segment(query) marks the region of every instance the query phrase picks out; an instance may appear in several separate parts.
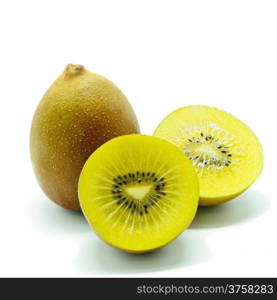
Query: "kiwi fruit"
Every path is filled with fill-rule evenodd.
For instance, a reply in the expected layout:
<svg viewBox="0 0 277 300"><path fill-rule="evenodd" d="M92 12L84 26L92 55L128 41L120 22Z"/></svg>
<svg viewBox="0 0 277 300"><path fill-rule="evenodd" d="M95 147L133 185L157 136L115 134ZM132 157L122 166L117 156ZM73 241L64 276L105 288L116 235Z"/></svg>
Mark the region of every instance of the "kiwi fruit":
<svg viewBox="0 0 277 300"><path fill-rule="evenodd" d="M78 181L80 173L84 164L91 153L108 140L118 136L135 133L139 133L139 126L135 113L123 93L109 80L99 75L89 72L81 65L74 65L70 64L51 86L40 101L33 118L30 137L30 146L31 158L35 174L42 189L49 198L62 207L74 210L80 210L78 198Z"/></svg>
<svg viewBox="0 0 277 300"><path fill-rule="evenodd" d="M182 151L170 143L156 137L134 134L114 138L100 147L89 157L82 170L79 181L79 197L82 210L87 220L101 238L111 246L133 253L142 253L152 251L169 243L188 227L195 215L198 205L199 196L198 179L192 164Z"/></svg>
<svg viewBox="0 0 277 300"><path fill-rule="evenodd" d="M247 189L257 178L261 172L263 165L263 156L261 144L253 132L242 122L230 114L216 108L205 106L188 106L177 110L166 117L160 124L154 132L154 136L167 140L183 150L194 166L199 178L200 190L200 205L215 205L233 199Z"/></svg>

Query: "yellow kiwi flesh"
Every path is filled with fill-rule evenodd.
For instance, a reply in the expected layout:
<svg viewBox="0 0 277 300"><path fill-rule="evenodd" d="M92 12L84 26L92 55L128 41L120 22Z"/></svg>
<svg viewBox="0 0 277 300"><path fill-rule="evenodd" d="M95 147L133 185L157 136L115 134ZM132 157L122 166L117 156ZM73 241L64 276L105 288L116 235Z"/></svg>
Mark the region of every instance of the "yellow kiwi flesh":
<svg viewBox="0 0 277 300"><path fill-rule="evenodd" d="M82 210L89 223L103 240L114 247L133 253L142 253L152 251L169 243L188 227L195 215L197 209L199 196L198 179L192 164L182 151L170 143L161 139L149 136L133 134L115 138L106 143L96 150L88 159L81 173L79 181L79 197Z"/></svg>
<svg viewBox="0 0 277 300"><path fill-rule="evenodd" d="M35 112L32 123L30 141L31 158L37 179L42 189L51 200L65 208L76 210L80 209L78 198L78 179L83 166L89 156L100 146L107 141L117 136L134 133L139 133L139 126L134 112L128 101L121 91L109 80L97 74L89 72L82 65L68 65L63 72L44 95Z"/></svg>
<svg viewBox="0 0 277 300"><path fill-rule="evenodd" d="M154 132L154 136L164 139L172 143L181 149L189 158L194 166L199 178L200 190L200 205L215 205L225 202L234 198L247 189L257 178L261 172L263 164L263 156L261 144L256 136L248 126L230 114L216 108L205 106L188 106L177 110L172 113L163 120Z"/></svg>

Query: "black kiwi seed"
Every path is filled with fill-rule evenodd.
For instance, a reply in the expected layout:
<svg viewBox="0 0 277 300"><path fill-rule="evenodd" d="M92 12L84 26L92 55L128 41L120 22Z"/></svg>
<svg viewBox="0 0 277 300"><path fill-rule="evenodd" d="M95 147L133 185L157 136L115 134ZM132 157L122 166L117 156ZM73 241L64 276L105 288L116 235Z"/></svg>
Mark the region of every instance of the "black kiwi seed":
<svg viewBox="0 0 277 300"><path fill-rule="evenodd" d="M194 162L200 167L211 165L213 165L217 167L228 166L233 162L231 160L232 154L228 152L230 151L228 146L224 144L219 144L219 139L214 136L210 134L206 135L202 132L201 131L198 137L192 137L187 140L192 143L201 144L208 143L212 145L216 148L220 150L220 153L225 154L228 158L229 159L227 163L221 160L216 158L210 157L209 160L204 160L200 153L197 153L197 150L190 150L190 145L189 147L184 149L187 155L190 160L198 160Z"/></svg>
<svg viewBox="0 0 277 300"><path fill-rule="evenodd" d="M113 199L116 199L116 204L121 205L129 209L132 214L136 213L142 216L145 214L149 213L148 209L154 205L166 194L163 190L166 184L165 179L166 178L157 176L155 172L143 172L137 171L133 173L128 173L121 175L116 176L113 180L114 184L112 186L111 192L113 195ZM150 181L155 182L153 189L156 193L151 194L144 203L138 205L134 198L125 196L122 186L133 182L137 183L146 182Z"/></svg>

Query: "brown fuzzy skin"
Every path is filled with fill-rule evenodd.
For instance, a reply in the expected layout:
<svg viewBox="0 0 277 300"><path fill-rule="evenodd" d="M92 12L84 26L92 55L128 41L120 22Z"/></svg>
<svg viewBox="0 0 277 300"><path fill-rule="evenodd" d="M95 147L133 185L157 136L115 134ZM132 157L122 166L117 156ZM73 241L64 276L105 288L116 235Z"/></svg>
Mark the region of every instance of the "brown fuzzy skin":
<svg viewBox="0 0 277 300"><path fill-rule="evenodd" d="M41 188L50 199L64 208L75 210L80 210L80 206L77 193L79 176L83 166L89 156L102 144L115 137L128 134L139 133L139 127L137 119L133 110L123 93L111 82L102 76L89 72L82 65L68 65L65 70L52 85L46 93L39 104L33 118L30 137L30 145L31 159L36 177Z"/></svg>

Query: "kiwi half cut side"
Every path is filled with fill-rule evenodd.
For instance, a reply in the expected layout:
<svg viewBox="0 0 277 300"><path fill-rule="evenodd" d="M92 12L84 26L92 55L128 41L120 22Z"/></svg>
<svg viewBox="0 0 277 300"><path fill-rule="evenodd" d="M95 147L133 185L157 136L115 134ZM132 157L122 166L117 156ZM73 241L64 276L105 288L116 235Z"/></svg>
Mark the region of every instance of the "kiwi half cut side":
<svg viewBox="0 0 277 300"><path fill-rule="evenodd" d="M118 137L109 141L96 150L89 158L84 166L79 179L79 198L81 207L87 220L101 238L109 244L117 248L134 253L142 253L151 251L161 247L173 240L188 227L195 215L198 206L199 194L198 179L192 164L182 151L167 141L154 137L134 134Z"/></svg>
<svg viewBox="0 0 277 300"><path fill-rule="evenodd" d="M230 114L216 108L205 106L188 106L177 110L166 117L159 125L153 135L162 138L172 143L181 149L192 162L199 177L200 191L200 205L215 205L233 199L247 189L257 178L261 172L263 164L263 156L261 144L253 132L242 122Z"/></svg>

